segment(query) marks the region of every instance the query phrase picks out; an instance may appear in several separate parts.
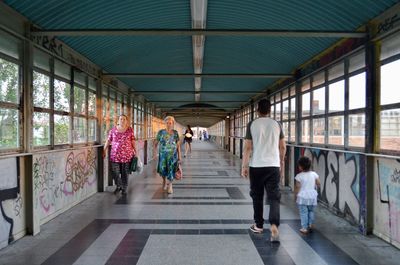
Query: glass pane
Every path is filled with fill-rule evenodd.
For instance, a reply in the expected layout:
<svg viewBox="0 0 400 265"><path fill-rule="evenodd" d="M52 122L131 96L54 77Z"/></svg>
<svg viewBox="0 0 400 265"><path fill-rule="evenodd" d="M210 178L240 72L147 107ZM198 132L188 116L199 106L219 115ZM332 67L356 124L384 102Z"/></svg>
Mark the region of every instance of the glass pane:
<svg viewBox="0 0 400 265"><path fill-rule="evenodd" d="M289 95L289 91L290 90L286 89L282 91L282 100L286 99Z"/></svg>
<svg viewBox="0 0 400 265"><path fill-rule="evenodd" d="M400 150L400 109L392 109L390 110L381 111L381 127L380 131L381 135L380 140L380 149L395 150L397 151Z"/></svg>
<svg viewBox="0 0 400 265"><path fill-rule="evenodd" d="M313 102L312 107L313 115L325 114L325 87L323 87L313 91Z"/></svg>
<svg viewBox="0 0 400 265"><path fill-rule="evenodd" d="M12 109L8 109L0 108L0 149L11 148L15 148L19 147L19 119L18 110Z"/></svg>
<svg viewBox="0 0 400 265"><path fill-rule="evenodd" d="M301 84L301 92L303 92L310 89L310 79L308 78L304 80L303 80Z"/></svg>
<svg viewBox="0 0 400 265"><path fill-rule="evenodd" d="M312 81L312 86L315 87L324 83L325 81L325 72L321 72L319 73L314 75Z"/></svg>
<svg viewBox="0 0 400 265"><path fill-rule="evenodd" d="M292 99L291 97L290 104L290 119L295 119L296 117L296 99L294 96Z"/></svg>
<svg viewBox="0 0 400 265"><path fill-rule="evenodd" d="M309 92L307 93L302 95L302 116L305 117L310 115L310 94Z"/></svg>
<svg viewBox="0 0 400 265"><path fill-rule="evenodd" d="M302 142L305 143L309 143L310 141L310 124L309 120L303 120L302 123Z"/></svg>
<svg viewBox="0 0 400 265"><path fill-rule="evenodd" d="M283 107L282 114L282 119L285 120L289 119L289 100L285 100L284 102L283 100L282 107Z"/></svg>
<svg viewBox="0 0 400 265"><path fill-rule="evenodd" d="M276 116L275 115L276 105L272 105L271 108L271 118L275 119Z"/></svg>
<svg viewBox="0 0 400 265"><path fill-rule="evenodd" d="M349 109L365 108L366 96L366 81L365 72L364 72L354 76L350 77L349 80Z"/></svg>
<svg viewBox="0 0 400 265"><path fill-rule="evenodd" d="M110 107L109 111L110 115L110 121L112 125L114 124L115 114L115 101L111 99L110 100Z"/></svg>
<svg viewBox="0 0 400 265"><path fill-rule="evenodd" d="M288 141L289 137L289 123L287 122L283 122L282 125L283 132L285 137L285 140Z"/></svg>
<svg viewBox="0 0 400 265"><path fill-rule="evenodd" d="M75 69L74 74L74 83L78 84L82 86L86 87L86 74L82 73L84 72L76 71Z"/></svg>
<svg viewBox="0 0 400 265"><path fill-rule="evenodd" d="M331 67L328 71L328 80L332 80L342 76L344 75L344 64L343 62Z"/></svg>
<svg viewBox="0 0 400 265"><path fill-rule="evenodd" d="M380 59L383 60L392 56L400 53L400 39L398 36L398 34L393 34L393 36L386 38L382 41Z"/></svg>
<svg viewBox="0 0 400 265"><path fill-rule="evenodd" d="M35 48L33 54L33 65L38 68L48 71L50 71L50 55L40 50Z"/></svg>
<svg viewBox="0 0 400 265"><path fill-rule="evenodd" d="M280 121L281 119L281 103L277 103L279 104L276 104L276 111L275 109L276 113L275 111L276 115L276 120Z"/></svg>
<svg viewBox="0 0 400 265"><path fill-rule="evenodd" d="M294 85L290 87L290 96L291 96L295 95L296 91L295 86Z"/></svg>
<svg viewBox="0 0 400 265"><path fill-rule="evenodd" d="M22 49L22 41L19 39L1 30L0 31L0 52L15 58L18 59L20 58L19 53Z"/></svg>
<svg viewBox="0 0 400 265"><path fill-rule="evenodd" d="M349 73L350 73L357 70L362 68L365 67L365 52L363 49L363 51L357 54L352 56L349 60Z"/></svg>
<svg viewBox="0 0 400 265"><path fill-rule="evenodd" d="M18 65L0 58L0 101L6 102L17 103L18 105L19 99L19 67Z"/></svg>
<svg viewBox="0 0 400 265"><path fill-rule="evenodd" d="M344 110L344 79L340 81L329 85L329 112L345 111Z"/></svg>
<svg viewBox="0 0 400 265"><path fill-rule="evenodd" d="M73 142L75 143L79 143L86 142L86 129L87 127L86 118L78 117L74 117L74 123Z"/></svg>
<svg viewBox="0 0 400 265"><path fill-rule="evenodd" d="M400 102L400 90L398 87L400 83L400 59L391 63L381 66L381 105L396 103Z"/></svg>
<svg viewBox="0 0 400 265"><path fill-rule="evenodd" d="M69 144L70 142L70 116L54 115L54 142L56 145L59 144Z"/></svg>
<svg viewBox="0 0 400 265"><path fill-rule="evenodd" d="M102 126L102 136L103 142L107 139L108 135L108 132L106 123L103 123Z"/></svg>
<svg viewBox="0 0 400 265"><path fill-rule="evenodd" d="M59 80L55 79L54 82L54 109L56 110L60 110L69 112L70 110L70 86L69 84Z"/></svg>
<svg viewBox="0 0 400 265"><path fill-rule="evenodd" d="M88 96L89 96L88 101L88 107L89 115L92 116L96 116L96 94L91 92L92 91L89 91Z"/></svg>
<svg viewBox="0 0 400 265"><path fill-rule="evenodd" d="M329 117L328 131L329 131L328 143L330 144L337 145L343 145L344 143L344 117L342 116L332 116L334 117Z"/></svg>
<svg viewBox="0 0 400 265"><path fill-rule="evenodd" d="M58 60L55 60L54 64L54 68L55 74L56 75L60 77L62 77L68 80L72 79L70 77L71 73L70 66Z"/></svg>
<svg viewBox="0 0 400 265"><path fill-rule="evenodd" d="M325 144L325 120L324 118L321 118L317 119L313 119L313 143Z"/></svg>
<svg viewBox="0 0 400 265"><path fill-rule="evenodd" d="M50 78L47 76L43 74L34 71L33 74L33 102L34 106L39 107L46 108L50 108Z"/></svg>
<svg viewBox="0 0 400 265"><path fill-rule="evenodd" d="M77 86L75 86L74 91L74 109L75 113L85 115L86 113L86 96L85 89Z"/></svg>
<svg viewBox="0 0 400 265"><path fill-rule="evenodd" d="M50 145L50 114L48 113L42 113L36 112L34 113L33 114L33 145L35 146L39 146Z"/></svg>
<svg viewBox="0 0 400 265"><path fill-rule="evenodd" d="M88 82L89 80L88 86L89 84L89 89L95 92L96 92L96 79L92 78L93 77L88 77Z"/></svg>
<svg viewBox="0 0 400 265"><path fill-rule="evenodd" d="M96 128L97 120L94 119L90 119L89 122L89 131L88 140L89 142L93 142L96 141Z"/></svg>
<svg viewBox="0 0 400 265"><path fill-rule="evenodd" d="M357 114L353 115L349 115L349 146L364 147L365 145L365 114Z"/></svg>
<svg viewBox="0 0 400 265"><path fill-rule="evenodd" d="M296 132L296 124L293 120L293 122L290 122L290 136L289 141L294 142L295 142Z"/></svg>
<svg viewBox="0 0 400 265"><path fill-rule="evenodd" d="M107 98L104 98L103 96L102 103L102 114L104 118L106 117L107 107L107 102L108 104Z"/></svg>

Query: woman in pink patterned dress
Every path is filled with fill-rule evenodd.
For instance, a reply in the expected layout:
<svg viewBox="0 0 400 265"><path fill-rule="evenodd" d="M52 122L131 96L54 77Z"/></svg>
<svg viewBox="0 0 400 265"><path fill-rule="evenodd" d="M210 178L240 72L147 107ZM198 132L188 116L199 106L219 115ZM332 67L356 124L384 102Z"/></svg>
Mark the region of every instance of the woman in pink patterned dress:
<svg viewBox="0 0 400 265"><path fill-rule="evenodd" d="M111 173L114 180L117 186L116 190L114 192L115 194L120 191L125 195L128 182L128 177L131 159L136 155L134 132L133 134L133 128L128 125L128 119L126 115L120 115L118 120L118 124L110 130L108 138L104 146L103 153L103 157L106 156L108 147L111 145L110 159L111 163Z"/></svg>

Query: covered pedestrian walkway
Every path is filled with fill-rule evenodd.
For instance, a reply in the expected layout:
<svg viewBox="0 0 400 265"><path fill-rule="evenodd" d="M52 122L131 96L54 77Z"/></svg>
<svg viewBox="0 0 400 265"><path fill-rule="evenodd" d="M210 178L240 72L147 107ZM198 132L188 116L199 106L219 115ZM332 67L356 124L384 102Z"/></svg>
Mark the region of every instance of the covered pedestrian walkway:
<svg viewBox="0 0 400 265"><path fill-rule="evenodd" d="M98 193L43 225L39 235L32 237L24 237L0 251L0 264L56 264L60 265L73 264L89 265L110 264L170 265L181 264L217 264L222 265L247 264L251 265L266 264L284 265L289 264L360 264L383 265L398 264L400 253L396 248L374 236L362 236L355 227L322 207L318 208L316 215L316 229L312 234L302 235L299 231L299 219L292 192L283 189L281 208L280 244L269 242L269 229L261 235L254 235L248 229L252 221L252 204L249 195L249 182L239 177L240 163L238 158L208 142L194 141L192 155L183 160L184 179L174 183L174 193L170 195L162 191L161 180L155 173L155 163L151 163L140 176L131 176L128 196L114 195L111 188L108 192Z"/></svg>

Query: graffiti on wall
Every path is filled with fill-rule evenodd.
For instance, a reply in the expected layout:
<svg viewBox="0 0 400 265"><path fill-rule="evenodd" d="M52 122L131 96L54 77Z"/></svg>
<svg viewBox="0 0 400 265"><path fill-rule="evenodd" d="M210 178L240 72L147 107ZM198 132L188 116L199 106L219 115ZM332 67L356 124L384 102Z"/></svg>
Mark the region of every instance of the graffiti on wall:
<svg viewBox="0 0 400 265"><path fill-rule="evenodd" d="M312 161L313 170L319 175L321 182L321 191L319 197L320 201L338 214L345 217L352 222L359 225L359 228L362 233L365 233L365 197L366 191L365 178L365 157L358 154L338 152L306 148L300 148L295 161L302 155L309 157Z"/></svg>
<svg viewBox="0 0 400 265"><path fill-rule="evenodd" d="M376 159L375 190L375 200L374 213L375 225L374 229L388 238L390 242L396 243L400 246L400 160L390 159Z"/></svg>
<svg viewBox="0 0 400 265"><path fill-rule="evenodd" d="M13 235L14 224L15 222L14 218L15 218L21 215L22 201L21 194L20 196L19 158L11 158L7 159L0 159L0 169L3 173L0 179L0 249L6 246L14 240ZM5 204L11 205L12 210L10 211L6 205Z"/></svg>
<svg viewBox="0 0 400 265"><path fill-rule="evenodd" d="M65 207L86 197L96 191L96 185L97 180L96 171L96 155L94 149L87 149L78 151L54 153L34 156L33 163L33 177L35 200L35 209L39 209L41 214L41 219Z"/></svg>

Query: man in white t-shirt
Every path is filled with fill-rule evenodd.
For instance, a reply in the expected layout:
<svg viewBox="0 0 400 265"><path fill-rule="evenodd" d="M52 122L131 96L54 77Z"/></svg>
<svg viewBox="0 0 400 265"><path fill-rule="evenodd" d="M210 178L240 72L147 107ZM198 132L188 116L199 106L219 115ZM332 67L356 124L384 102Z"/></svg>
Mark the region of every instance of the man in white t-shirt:
<svg viewBox="0 0 400 265"><path fill-rule="evenodd" d="M245 141L241 175L246 178L250 177L250 195L253 200L254 217L255 223L249 229L255 233L262 233L264 221L263 215L264 201L263 203L264 189L266 190L270 205L269 218L269 222L271 226L271 241L278 241L279 232L278 228L280 223L280 192L279 185L281 174L280 170L283 166L286 150L286 146L281 125L275 120L269 117L270 115L271 104L269 100L263 99L258 102L258 109L259 117L248 124Z"/></svg>

